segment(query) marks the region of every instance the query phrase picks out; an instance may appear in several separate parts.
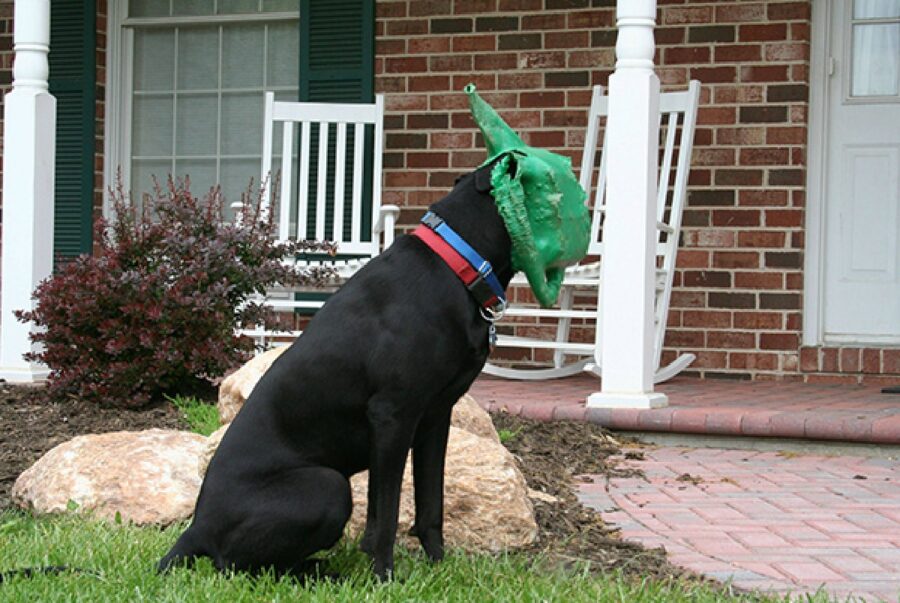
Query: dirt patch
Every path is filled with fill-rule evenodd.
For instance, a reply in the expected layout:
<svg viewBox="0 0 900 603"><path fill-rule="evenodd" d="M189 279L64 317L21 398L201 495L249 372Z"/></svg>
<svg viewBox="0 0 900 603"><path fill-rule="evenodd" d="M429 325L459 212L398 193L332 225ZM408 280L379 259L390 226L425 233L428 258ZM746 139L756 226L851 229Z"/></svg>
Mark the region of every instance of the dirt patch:
<svg viewBox="0 0 900 603"><path fill-rule="evenodd" d="M622 457L621 444L612 434L595 425L570 422L541 423L503 414L493 415L496 428L507 437L505 444L517 457L530 488L542 493L541 500L534 500L540 540L529 550L535 553L542 553L563 564L589 559L597 568L619 569L631 575L661 579L685 575L683 571L667 563L662 549L649 550L617 538L613 529L603 523L598 514L580 504L572 490L573 480L582 475L629 476L638 472L619 466L617 459ZM0 383L0 511L12 505L8 495L17 476L51 448L77 435L125 430L141 430L154 427L186 430L186 425L176 409L166 402L140 411L103 408L76 399L48 402L43 388L15 386ZM640 457L640 451L628 451L630 458Z"/></svg>
<svg viewBox="0 0 900 603"><path fill-rule="evenodd" d="M9 494L15 479L44 453L57 445L78 435L128 430L135 431L156 427L161 428L185 429L186 425L175 408L168 404L159 404L140 411L103 408L74 398L51 402L47 401L45 388L35 386L14 386L0 383L0 511L11 505Z"/></svg>
<svg viewBox="0 0 900 603"><path fill-rule="evenodd" d="M599 514L581 504L573 492L571 484L585 474L599 475L607 477L626 477L642 474L636 470L620 466L618 460L623 458L621 442L609 432L594 424L570 422L538 422L502 413L492 415L497 430L507 436L504 444L517 458L530 488L552 496L554 500L533 500L539 529L539 540L531 549L566 564L586 559L599 569L609 570L618 569L629 575L662 579L688 576L687 572L668 563L662 549L648 550L637 544L623 541L616 536L616 530L603 523ZM638 452L633 452L632 456L643 456Z"/></svg>

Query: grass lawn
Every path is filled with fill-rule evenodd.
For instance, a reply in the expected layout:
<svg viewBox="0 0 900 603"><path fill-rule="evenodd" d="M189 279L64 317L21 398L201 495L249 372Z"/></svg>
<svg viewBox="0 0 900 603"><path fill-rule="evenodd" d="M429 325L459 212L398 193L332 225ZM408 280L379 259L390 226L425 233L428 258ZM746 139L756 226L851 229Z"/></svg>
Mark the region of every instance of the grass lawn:
<svg viewBox="0 0 900 603"><path fill-rule="evenodd" d="M0 602L123 601L230 601L457 601L471 603L486 601L551 601L570 602L625 601L630 602L727 601L754 600L728 597L696 584L639 582L616 576L594 576L584 567L556 571L523 555L492 556L451 553L443 563L432 565L421 555L398 550L396 580L382 585L372 578L367 557L351 544L342 544L327 554L326 571L340 573L342 580L317 580L305 585L293 579L251 578L243 575L227 576L219 573L207 562L192 570L177 570L163 577L155 574L154 565L176 538L183 526L166 529L142 528L74 517L32 518L25 513L8 511L0 514L0 569L29 566L66 565L93 570L98 575L73 573L10 578L0 586Z"/></svg>
<svg viewBox="0 0 900 603"><path fill-rule="evenodd" d="M324 555L324 571L342 576L339 580L321 579L304 583L294 579L221 574L205 561L192 570L179 569L165 576L156 575L155 565L183 530L183 524L164 529L136 527L71 515L36 519L20 511L0 511L0 572L16 568L63 565L91 570L83 573L41 574L31 577L11 575L0 586L0 602L35 602L180 601L189 602L290 601L355 602L364 601L458 601L467 603L532 601L571 602L690 602L782 600L743 596L729 596L697 582L639 580L617 574L596 574L585 561L563 569L524 553L495 556L466 554L450 551L445 562L430 565L419 552L397 551L395 580L382 584L373 579L368 558L352 543L342 543ZM214 407L190 398L172 399L195 431L208 435L219 426ZM830 599L822 595L807 600L825 603Z"/></svg>

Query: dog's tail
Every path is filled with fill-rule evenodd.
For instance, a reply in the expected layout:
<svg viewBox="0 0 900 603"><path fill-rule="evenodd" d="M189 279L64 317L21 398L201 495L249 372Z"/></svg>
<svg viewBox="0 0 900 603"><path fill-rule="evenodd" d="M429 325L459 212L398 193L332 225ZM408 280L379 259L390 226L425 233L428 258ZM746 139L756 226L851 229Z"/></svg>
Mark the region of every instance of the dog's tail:
<svg viewBox="0 0 900 603"><path fill-rule="evenodd" d="M176 567L183 567L192 568L199 557L206 556L191 545L190 528L180 536L172 548L160 561L157 566L157 573L165 573Z"/></svg>
<svg viewBox="0 0 900 603"><path fill-rule="evenodd" d="M98 576L97 572L90 570L59 565L61 566L49 566L35 567L19 568L7 571L0 572L0 584L14 577L18 577L29 578L37 575L46 574L57 574L65 572L69 572L87 574Z"/></svg>

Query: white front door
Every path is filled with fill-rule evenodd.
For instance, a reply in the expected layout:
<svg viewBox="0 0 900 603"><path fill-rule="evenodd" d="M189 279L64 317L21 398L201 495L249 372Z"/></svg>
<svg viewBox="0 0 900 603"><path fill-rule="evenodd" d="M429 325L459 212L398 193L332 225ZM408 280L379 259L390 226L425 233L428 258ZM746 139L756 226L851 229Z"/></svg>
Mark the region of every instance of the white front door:
<svg viewBox="0 0 900 603"><path fill-rule="evenodd" d="M826 344L881 345L900 344L900 177L900 0L847 0L832 4L830 58L824 189L824 256L822 314L822 338Z"/></svg>

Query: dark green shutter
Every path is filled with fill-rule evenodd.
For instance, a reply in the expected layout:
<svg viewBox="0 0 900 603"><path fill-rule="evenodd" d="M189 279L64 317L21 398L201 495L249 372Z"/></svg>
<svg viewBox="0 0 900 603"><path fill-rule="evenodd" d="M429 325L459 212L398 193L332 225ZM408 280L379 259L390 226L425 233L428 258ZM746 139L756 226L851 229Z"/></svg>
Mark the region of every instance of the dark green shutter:
<svg viewBox="0 0 900 603"><path fill-rule="evenodd" d="M300 15L299 100L318 102L351 102L370 103L374 101L374 0L300 0ZM318 131L314 129L311 133L310 195L314 200L316 193ZM372 182L372 152L367 152L364 157L363 200L371 208ZM348 171L345 187L347 194L345 225L345 234L349 234L351 175ZM371 233L370 211L366 211L361 228L363 233ZM329 168L333 166L336 143L333 134L329 144ZM373 127L366 127L365 147L370 150L374 134ZM314 225L314 203L311 203L307 222L310 226L310 236ZM352 139L347 144L347 160L353 158ZM325 223L330 227L333 217L330 210ZM333 184L329 183L329 199Z"/></svg>
<svg viewBox="0 0 900 603"><path fill-rule="evenodd" d="M374 0L300 0L300 15L299 100L322 102L374 102Z"/></svg>
<svg viewBox="0 0 900 603"><path fill-rule="evenodd" d="M94 170L96 61L96 23L95 2L91 0L52 0L51 5L51 32L49 62L49 90L57 99L54 247L55 256L72 257L92 251L92 218Z"/></svg>

